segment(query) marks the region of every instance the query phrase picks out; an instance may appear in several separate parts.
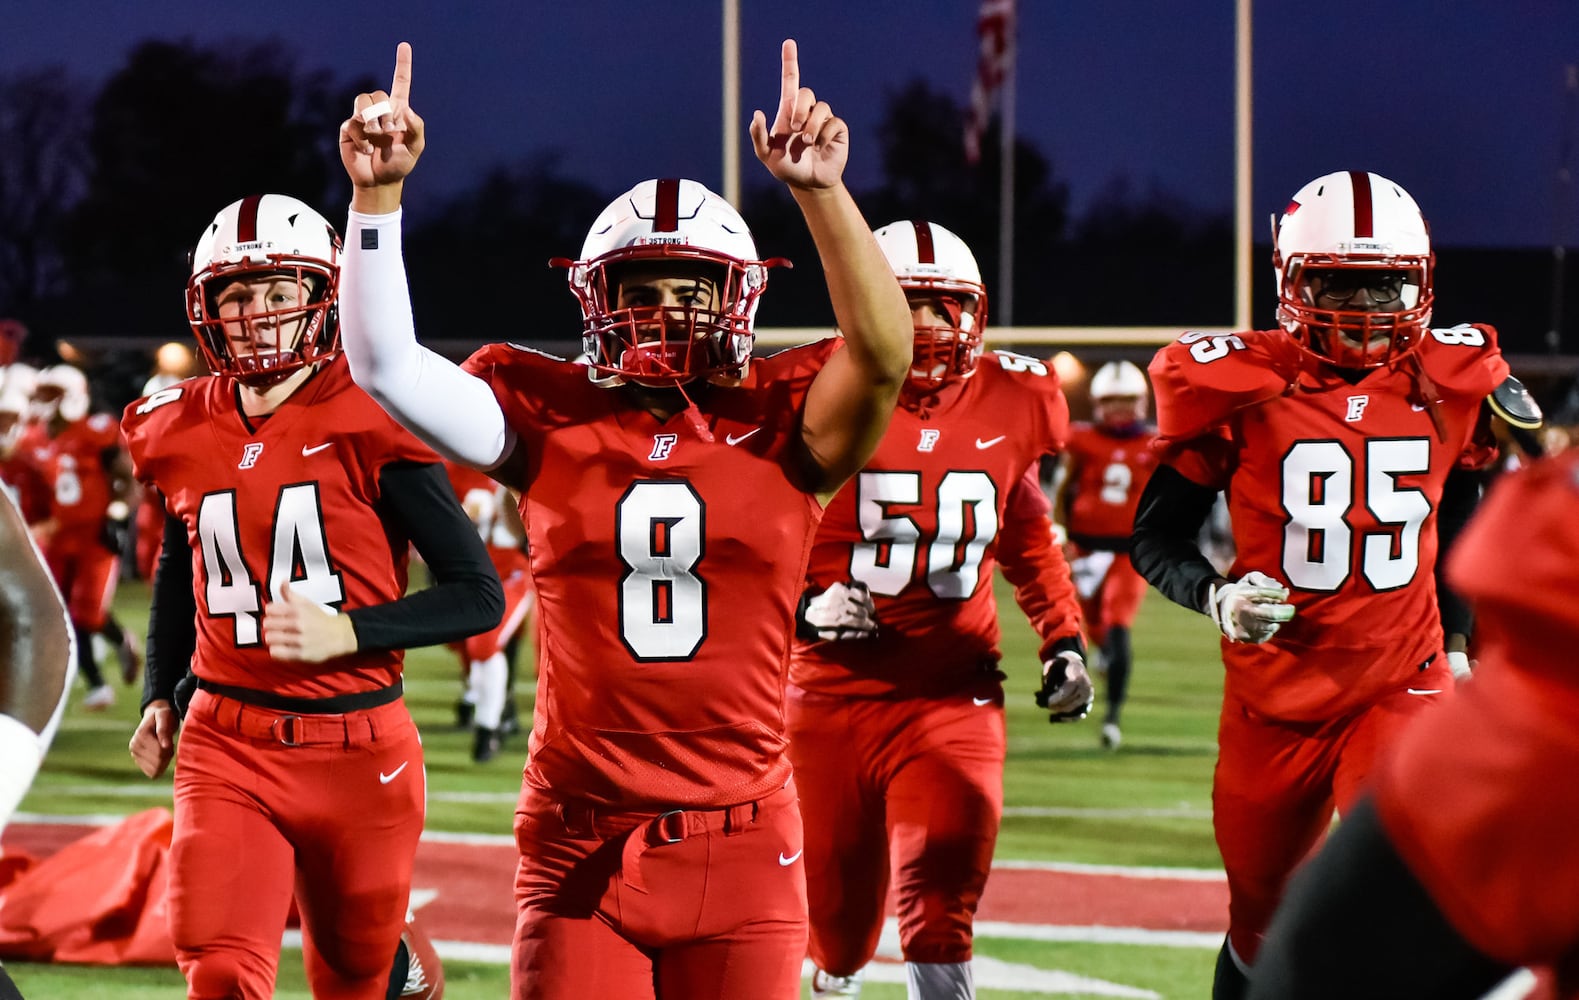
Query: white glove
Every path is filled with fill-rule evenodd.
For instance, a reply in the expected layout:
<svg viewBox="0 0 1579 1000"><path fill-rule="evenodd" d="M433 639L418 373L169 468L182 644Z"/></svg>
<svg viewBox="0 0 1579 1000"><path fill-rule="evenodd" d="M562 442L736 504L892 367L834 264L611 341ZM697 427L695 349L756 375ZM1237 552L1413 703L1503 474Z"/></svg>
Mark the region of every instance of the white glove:
<svg viewBox="0 0 1579 1000"><path fill-rule="evenodd" d="M1049 722L1056 723L1084 719L1091 710L1094 697L1093 685L1081 655L1071 650L1064 650L1043 663L1042 688L1035 696L1038 706L1049 711Z"/></svg>
<svg viewBox="0 0 1579 1000"><path fill-rule="evenodd" d="M874 601L866 584L854 580L847 582L835 582L822 592L807 591L802 597L796 616L796 631L798 637L809 640L840 641L875 637L878 629Z"/></svg>
<svg viewBox="0 0 1579 1000"><path fill-rule="evenodd" d="M1447 651L1446 656L1447 662L1456 683L1462 683L1470 678L1473 674L1471 662L1465 651Z"/></svg>
<svg viewBox="0 0 1579 1000"><path fill-rule="evenodd" d="M1287 602L1289 590L1274 579L1259 571L1251 571L1232 584L1212 584L1208 596L1208 613L1220 630L1230 641L1260 643L1269 641L1283 623L1292 619L1296 608Z"/></svg>

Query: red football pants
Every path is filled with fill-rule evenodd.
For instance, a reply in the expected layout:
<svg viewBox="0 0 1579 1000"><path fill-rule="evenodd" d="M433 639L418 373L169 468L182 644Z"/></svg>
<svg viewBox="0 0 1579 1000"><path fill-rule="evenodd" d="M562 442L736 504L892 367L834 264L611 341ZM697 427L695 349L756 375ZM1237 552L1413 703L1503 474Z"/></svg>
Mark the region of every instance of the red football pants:
<svg viewBox="0 0 1579 1000"><path fill-rule="evenodd" d="M820 969L849 976L872 959L880 935L891 877L894 884L903 954L909 962L958 963L971 959L973 918L989 873L1002 811L1002 775L1006 749L1002 686L996 679L984 678L975 689L945 698L897 700L840 698L788 687L787 727L805 826L811 953Z"/></svg>
<svg viewBox="0 0 1579 1000"><path fill-rule="evenodd" d="M1096 592L1089 597L1082 597L1080 602L1090 645L1099 646L1105 641L1107 630L1113 626L1133 627L1148 586L1144 578L1134 569L1128 553L1116 553Z"/></svg>
<svg viewBox="0 0 1579 1000"><path fill-rule="evenodd" d="M402 701L346 715L292 716L199 691L195 694L180 737L175 780L175 818L170 861L170 928L191 1000L272 998L282 937L293 892L302 918L306 970L315 1000L382 1000L407 911L414 857L424 818L425 771L418 733Z"/></svg>
<svg viewBox="0 0 1579 1000"><path fill-rule="evenodd" d="M515 832L521 853L516 882L517 918L512 959L512 996L517 1000L788 1000L799 997L801 964L806 950L806 904L800 819L793 782L759 800L725 809L611 814L526 787L516 813Z"/></svg>
<svg viewBox="0 0 1579 1000"><path fill-rule="evenodd" d="M1252 964L1290 874L1316 846L1330 826L1334 809L1343 814L1363 791L1381 759L1415 717L1452 697L1453 679L1440 653L1429 668L1410 677L1408 685L1345 717L1327 722L1291 723L1264 718L1231 696L1225 696L1218 733L1219 753L1213 785L1213 823L1230 890L1230 939L1237 957Z"/></svg>
<svg viewBox="0 0 1579 1000"><path fill-rule="evenodd" d="M49 540L44 549L46 560L57 585L66 601L69 615L74 625L90 631L98 631L105 625L118 580L119 558L98 541L97 537L75 533L68 535L62 533Z"/></svg>

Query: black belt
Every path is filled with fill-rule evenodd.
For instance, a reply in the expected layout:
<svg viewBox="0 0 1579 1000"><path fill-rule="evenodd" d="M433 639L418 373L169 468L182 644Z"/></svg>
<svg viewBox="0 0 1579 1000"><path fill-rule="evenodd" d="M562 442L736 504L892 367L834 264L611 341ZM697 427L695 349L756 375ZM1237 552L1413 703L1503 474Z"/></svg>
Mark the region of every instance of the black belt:
<svg viewBox="0 0 1579 1000"><path fill-rule="evenodd" d="M398 679L390 686L373 690L339 695L318 699L286 697L272 692L212 682L198 677L196 686L202 690L248 704L293 714L342 714L379 707L398 700L403 695L403 681Z"/></svg>

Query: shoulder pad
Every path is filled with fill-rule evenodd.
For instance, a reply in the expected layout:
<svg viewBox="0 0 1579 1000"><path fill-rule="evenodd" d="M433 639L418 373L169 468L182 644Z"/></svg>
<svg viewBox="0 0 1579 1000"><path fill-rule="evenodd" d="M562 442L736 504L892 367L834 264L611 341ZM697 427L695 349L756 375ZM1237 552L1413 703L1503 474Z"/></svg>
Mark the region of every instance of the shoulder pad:
<svg viewBox="0 0 1579 1000"><path fill-rule="evenodd" d="M1449 395L1468 398L1477 401L1489 395L1509 374L1509 368L1499 349L1495 328L1485 324L1462 324L1452 327L1430 329L1417 352L1412 355L1440 390Z"/></svg>
<svg viewBox="0 0 1579 1000"><path fill-rule="evenodd" d="M1156 401L1157 422L1162 438L1173 441L1184 440L1208 431L1239 411L1279 397L1292 388L1304 365L1298 346L1279 331L1248 331L1234 334L1188 333L1158 351L1148 368Z"/></svg>
<svg viewBox="0 0 1579 1000"><path fill-rule="evenodd" d="M1534 430L1540 428L1543 422L1543 415L1538 405L1526 388L1517 378L1509 375L1487 397L1487 403L1495 414L1512 426L1526 430Z"/></svg>

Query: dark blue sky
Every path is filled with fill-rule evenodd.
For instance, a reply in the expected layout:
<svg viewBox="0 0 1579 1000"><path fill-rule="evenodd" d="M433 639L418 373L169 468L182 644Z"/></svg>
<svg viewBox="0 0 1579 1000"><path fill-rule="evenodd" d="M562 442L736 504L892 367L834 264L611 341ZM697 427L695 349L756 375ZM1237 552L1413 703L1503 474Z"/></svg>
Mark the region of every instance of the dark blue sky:
<svg viewBox="0 0 1579 1000"><path fill-rule="evenodd" d="M614 193L647 176L682 174L721 187L719 0L519 0L513 3L446 4L401 0L372 4L278 0L262 6L179 0L110 5L85 0L6 0L0 34L0 66L6 70L57 63L95 84L118 66L131 42L145 38L291 38L301 67L388 76L399 39L415 44L414 103L430 124L431 146L410 192L449 191L469 182L488 166L558 149L565 168ZM1337 169L1370 169L1391 177L1416 194L1442 246L1537 246L1579 242L1579 197L1558 218L1555 176L1561 158L1564 64L1579 62L1579 4L1571 0L1327 0L1261 0L1255 22L1255 233L1306 179ZM1020 132L1050 157L1080 210L1114 178L1127 178L1132 190L1156 189L1198 208L1229 212L1233 195L1233 0L1021 0ZM852 183L857 189L876 178L875 129L888 94L919 74L964 102L974 71L976 0L742 0L742 102L745 115L776 100L778 40L790 35L800 41L803 79L853 126ZM748 184L761 169L747 148L741 166Z"/></svg>

